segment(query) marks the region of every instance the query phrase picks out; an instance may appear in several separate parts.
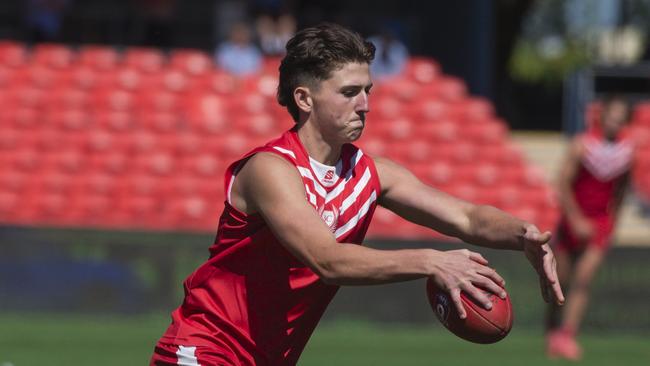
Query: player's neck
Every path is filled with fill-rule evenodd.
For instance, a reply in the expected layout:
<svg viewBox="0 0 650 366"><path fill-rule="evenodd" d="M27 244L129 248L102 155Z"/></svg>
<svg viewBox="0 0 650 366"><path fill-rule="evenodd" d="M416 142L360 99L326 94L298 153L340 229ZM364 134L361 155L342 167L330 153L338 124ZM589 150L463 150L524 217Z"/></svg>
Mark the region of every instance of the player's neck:
<svg viewBox="0 0 650 366"><path fill-rule="evenodd" d="M336 164L340 157L342 144L332 144L324 139L320 132L310 124L306 123L299 126L297 132L300 140L311 158L323 164L332 166Z"/></svg>

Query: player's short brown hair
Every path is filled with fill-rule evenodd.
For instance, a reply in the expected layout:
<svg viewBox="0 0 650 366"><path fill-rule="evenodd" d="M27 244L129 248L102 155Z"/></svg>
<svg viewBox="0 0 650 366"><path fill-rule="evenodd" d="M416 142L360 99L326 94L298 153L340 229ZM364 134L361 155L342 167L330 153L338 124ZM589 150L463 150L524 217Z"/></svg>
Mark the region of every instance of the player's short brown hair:
<svg viewBox="0 0 650 366"><path fill-rule="evenodd" d="M354 62L370 64L374 58L375 48L373 44L365 40L357 33L342 26L330 23L323 23L317 26L304 29L295 34L286 44L286 53L279 68L279 82L277 94L277 99L280 105L285 106L293 118L297 123L299 116L299 111L293 96L295 89L300 86L317 87L317 83L331 77L332 72L342 67L347 63Z"/></svg>

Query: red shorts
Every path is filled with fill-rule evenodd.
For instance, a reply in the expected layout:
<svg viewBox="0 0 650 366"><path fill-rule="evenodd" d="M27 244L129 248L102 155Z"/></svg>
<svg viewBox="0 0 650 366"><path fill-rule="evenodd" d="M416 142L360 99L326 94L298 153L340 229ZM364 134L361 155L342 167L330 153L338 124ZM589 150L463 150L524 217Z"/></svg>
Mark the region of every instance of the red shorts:
<svg viewBox="0 0 650 366"><path fill-rule="evenodd" d="M205 366L209 365L220 366L238 366L239 362L233 362L232 358L222 352L217 351L205 346L191 346L173 345L157 342L154 353L150 361L150 366L168 366L172 365L193 366Z"/></svg>
<svg viewBox="0 0 650 366"><path fill-rule="evenodd" d="M555 237L555 245L558 249L574 253L578 252L588 247L595 247L602 250L606 250L609 248L611 241L611 237L614 227L614 219L609 216L603 216L599 217L589 217L588 219L592 224L594 228L594 235L590 241L585 243L578 240L572 231L565 217L560 222Z"/></svg>

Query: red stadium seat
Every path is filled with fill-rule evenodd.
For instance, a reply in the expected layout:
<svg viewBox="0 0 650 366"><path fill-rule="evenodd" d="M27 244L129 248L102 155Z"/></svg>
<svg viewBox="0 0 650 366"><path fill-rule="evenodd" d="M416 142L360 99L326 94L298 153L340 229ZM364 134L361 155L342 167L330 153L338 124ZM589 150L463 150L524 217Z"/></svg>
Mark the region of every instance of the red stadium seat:
<svg viewBox="0 0 650 366"><path fill-rule="evenodd" d="M183 72L192 77L203 76L214 68L214 65L211 56L203 51L186 49L178 49L171 52L170 57L170 66L175 69Z"/></svg>
<svg viewBox="0 0 650 366"><path fill-rule="evenodd" d="M164 133L169 133L167 132L175 133L181 131L181 122L177 114L166 112L152 112L150 113L144 113L139 116L139 120L144 128L149 130L153 132Z"/></svg>
<svg viewBox="0 0 650 366"><path fill-rule="evenodd" d="M178 113L181 106L180 97L171 92L162 90L152 90L140 93L136 97L136 107L140 111L147 113L159 112Z"/></svg>
<svg viewBox="0 0 650 366"><path fill-rule="evenodd" d="M84 92L95 88L102 84L105 84L105 80L107 76L105 72L96 70L88 66L76 66L68 70L61 71L61 86L77 89Z"/></svg>
<svg viewBox="0 0 650 366"><path fill-rule="evenodd" d="M375 99L371 100L370 107L371 111L369 116L374 119L385 120L389 120L404 117L404 109L402 105L399 101L394 98L390 97L381 98L380 96Z"/></svg>
<svg viewBox="0 0 650 366"><path fill-rule="evenodd" d="M165 62L165 58L161 51L157 49L151 48L131 47L133 48L127 48L124 54L123 61L125 65L138 69L139 71L152 73L162 70Z"/></svg>
<svg viewBox="0 0 650 366"><path fill-rule="evenodd" d="M156 151L156 152L138 155L135 159L135 169L140 173L150 174L156 176L168 176L174 171L176 163L175 158L167 152L161 151Z"/></svg>
<svg viewBox="0 0 650 366"><path fill-rule="evenodd" d="M407 63L404 72L405 75L413 80L418 82L422 84L431 84L434 80L440 76L440 66L434 61L428 58L423 58L411 57Z"/></svg>
<svg viewBox="0 0 650 366"><path fill-rule="evenodd" d="M50 89L60 84L60 73L49 68L44 66L39 65L35 65L30 67L25 70L25 81L29 83L32 86L41 89Z"/></svg>
<svg viewBox="0 0 650 366"><path fill-rule="evenodd" d="M107 152L101 152L90 155L88 164L89 166L89 170L94 174L104 174L116 176L122 176L130 171L132 164L132 159L131 155L127 155L127 152L123 151L109 151Z"/></svg>
<svg viewBox="0 0 650 366"><path fill-rule="evenodd" d="M650 102L639 102L635 107L633 113L633 122L646 127L650 127Z"/></svg>
<svg viewBox="0 0 650 366"><path fill-rule="evenodd" d="M15 70L11 68L4 65L0 64L0 90L5 90L8 88L13 86L18 78Z"/></svg>
<svg viewBox="0 0 650 366"><path fill-rule="evenodd" d="M463 126L463 137L472 139L479 144L498 144L504 141L507 133L507 129L503 123L487 120L482 122L468 124Z"/></svg>
<svg viewBox="0 0 650 366"><path fill-rule="evenodd" d="M17 111L19 107L23 107L26 109L32 109L39 108L43 106L46 99L47 94L42 90L38 88L32 86L26 85L22 85L22 86L14 88L8 92L11 93L8 95L11 105L7 106L10 108L16 108Z"/></svg>
<svg viewBox="0 0 650 366"><path fill-rule="evenodd" d="M89 99L88 94L78 88L67 86L63 87L59 87L52 90L51 94L49 94L47 100L49 110L56 109L71 109L80 110L85 109L88 105Z"/></svg>
<svg viewBox="0 0 650 366"><path fill-rule="evenodd" d="M135 105L135 94L124 90L114 89L102 89L93 94L90 100L92 106L95 110L110 111L118 111L125 112L132 111Z"/></svg>
<svg viewBox="0 0 650 366"><path fill-rule="evenodd" d="M271 100L271 103L276 104L277 89L279 81L278 77L275 75L261 75L260 77L255 79L255 92Z"/></svg>
<svg viewBox="0 0 650 366"><path fill-rule="evenodd" d="M221 134L228 131L229 125L229 108L228 103L224 98L214 94L200 94L196 95L191 95L186 101L184 105L184 118L195 131L210 134Z"/></svg>
<svg viewBox="0 0 650 366"><path fill-rule="evenodd" d="M122 67L117 69L111 73L112 84L107 86L111 87L115 87L123 90L132 92L140 89L144 83L145 77L140 70L134 67Z"/></svg>
<svg viewBox="0 0 650 366"><path fill-rule="evenodd" d="M421 122L416 124L419 136L425 136L434 142L451 142L456 141L460 136L465 137L465 126L462 127L462 133L460 124L450 120L440 120L435 122Z"/></svg>
<svg viewBox="0 0 650 366"><path fill-rule="evenodd" d="M237 92L240 87L240 82L232 75L228 73L224 72L220 70L215 70L208 74L201 82L201 89L211 93L216 93L222 95L232 95Z"/></svg>
<svg viewBox="0 0 650 366"><path fill-rule="evenodd" d="M467 89L463 81L454 77L447 76L437 79L435 83L428 84L423 86L421 93L430 97L438 98L447 102L457 102L463 100L467 95Z"/></svg>
<svg viewBox="0 0 650 366"><path fill-rule="evenodd" d="M191 80L183 73L177 70L171 69L162 72L157 76L159 87L163 90L176 93L181 93L187 91L191 84Z"/></svg>
<svg viewBox="0 0 650 366"><path fill-rule="evenodd" d="M233 120L235 124L241 132L245 132L252 135L260 137L269 138L279 133L280 129L275 120L271 114L262 112L263 113L248 114L244 114Z"/></svg>
<svg viewBox="0 0 650 366"><path fill-rule="evenodd" d="M43 157L38 153L32 149L28 148L23 148L14 151L11 157L12 168L20 172L27 173L36 172L42 165L43 161Z"/></svg>
<svg viewBox="0 0 650 366"><path fill-rule="evenodd" d="M118 133L123 132L132 132L136 127L133 114L126 111L112 111L98 110L89 117L93 122L95 128L109 130L109 131Z"/></svg>
<svg viewBox="0 0 650 366"><path fill-rule="evenodd" d="M71 190L74 177L68 175L57 171L51 171L48 169L44 169L39 175L38 177L34 177L33 180L37 182L39 192L44 193L69 194Z"/></svg>
<svg viewBox="0 0 650 366"><path fill-rule="evenodd" d="M376 127L372 127L377 131L377 135L383 137L387 142L402 141L406 141L413 137L415 133L412 121L405 118L399 118L392 120L375 120Z"/></svg>
<svg viewBox="0 0 650 366"><path fill-rule="evenodd" d="M44 43L35 45L32 51L32 55L31 59L32 63L38 64L55 69L61 69L70 67L72 65L74 58L74 52L67 46L59 44L54 44Z"/></svg>
<svg viewBox="0 0 650 366"><path fill-rule="evenodd" d="M395 77L382 82L381 89L382 89L381 94L388 96L393 99L396 99L402 102L410 102L416 99L419 95L420 90L418 83L408 78L399 77Z"/></svg>
<svg viewBox="0 0 650 366"><path fill-rule="evenodd" d="M27 57L27 52L24 45L20 43L12 41L2 40L0 43L0 64L11 67L18 67L26 63Z"/></svg>
<svg viewBox="0 0 650 366"><path fill-rule="evenodd" d="M16 193L20 193L24 191L29 182L32 177L28 172L20 171L14 168L15 169L6 169L0 170L0 191L11 192ZM13 160L9 162L13 164Z"/></svg>
<svg viewBox="0 0 650 366"><path fill-rule="evenodd" d="M20 197L18 193L3 190L0 185L0 221L5 223L10 221L13 217L20 204Z"/></svg>
<svg viewBox="0 0 650 366"><path fill-rule="evenodd" d="M501 177L500 170L497 166L490 164L481 164L474 167L475 171L473 176L474 182L481 186L487 186L492 187L496 185L501 181Z"/></svg>
<svg viewBox="0 0 650 366"><path fill-rule="evenodd" d="M221 160L213 154L207 153L200 153L202 154L189 156L183 158L181 164L183 167L183 171L188 173L193 176L208 178L222 178L225 171L225 167ZM214 184L218 184L219 180Z"/></svg>
<svg viewBox="0 0 650 366"><path fill-rule="evenodd" d="M75 131L83 130L88 128L91 122L89 117L86 112L78 108L60 108L56 109L50 110L48 118L50 125L62 130Z"/></svg>
<svg viewBox="0 0 650 366"><path fill-rule="evenodd" d="M64 147L54 151L50 152L46 155L42 155L41 159L43 160L43 169L49 172L53 172L70 175L80 174L87 166L88 160L82 151Z"/></svg>
<svg viewBox="0 0 650 366"><path fill-rule="evenodd" d="M447 119L449 112L449 104L437 99L427 98L421 98L409 107L411 117L416 121L421 122L438 121Z"/></svg>
<svg viewBox="0 0 650 366"><path fill-rule="evenodd" d="M460 110L462 111L463 119L468 122L481 122L485 120L493 118L494 114L494 109L491 103L485 98L471 97L464 100L459 103Z"/></svg>
<svg viewBox="0 0 650 366"><path fill-rule="evenodd" d="M119 53L114 48L109 46L89 45L90 46L85 46L80 49L78 55L78 63L82 66L87 66L95 70L104 71L112 70L116 68L120 60Z"/></svg>

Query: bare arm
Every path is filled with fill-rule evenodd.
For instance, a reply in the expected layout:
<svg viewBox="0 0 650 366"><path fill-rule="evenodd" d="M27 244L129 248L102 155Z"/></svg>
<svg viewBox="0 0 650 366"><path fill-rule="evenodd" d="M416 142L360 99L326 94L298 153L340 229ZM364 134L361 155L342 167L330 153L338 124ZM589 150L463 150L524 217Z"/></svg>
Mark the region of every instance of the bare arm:
<svg viewBox="0 0 650 366"><path fill-rule="evenodd" d="M319 275L324 282L339 285L361 285L403 281L425 277L434 278L441 287L460 294L462 288L488 308L490 300L475 286L479 286L499 295L506 295L499 286L504 281L494 270L486 266L487 262L480 254L464 250L445 252L428 249L379 250L348 243L337 243L332 233L305 198L304 185L295 168L281 158L269 153L260 153L251 158L238 174L233 186L232 201L236 207L248 213L259 212L276 237L293 255ZM460 307L460 297L456 296ZM465 310L459 309L463 315Z"/></svg>
<svg viewBox="0 0 650 366"><path fill-rule="evenodd" d="M560 204L563 211L568 218L576 217L580 218L584 218L584 214L578 205L572 190L572 186L575 180L580 164L582 153L582 146L577 138L572 140L568 151L559 173L558 181L558 185Z"/></svg>
<svg viewBox="0 0 650 366"><path fill-rule="evenodd" d="M630 184L631 176L630 170L624 174L624 175L616 185L612 205L612 212L614 218L618 218L621 206L628 188Z"/></svg>
<svg viewBox="0 0 650 366"><path fill-rule="evenodd" d="M548 244L551 237L550 232L541 233L533 224L527 223L493 207L472 204L448 195L424 184L405 168L386 159L379 158L375 160L382 187L379 203L407 220L459 238L465 241L490 248L523 250L526 256L538 273L543 297L547 302L553 297L557 303L563 303L564 299L557 277L555 258Z"/></svg>
<svg viewBox="0 0 650 366"><path fill-rule="evenodd" d="M457 237L466 242L491 248L523 250L523 240L526 234L532 229L529 224L491 206L477 205L458 199L425 184L403 167L386 159L378 158L376 164L382 186L382 194L379 200L380 204L407 220L451 236ZM541 234L540 241L545 242L545 237L551 234Z"/></svg>
<svg viewBox="0 0 650 366"><path fill-rule="evenodd" d="M593 236L595 232L594 227L584 214L577 202L573 190L573 184L576 178L579 168L583 152L583 147L578 138L574 138L571 142L570 146L560 171L558 179L558 188L560 205L565 218L578 239L583 242L588 242Z"/></svg>

